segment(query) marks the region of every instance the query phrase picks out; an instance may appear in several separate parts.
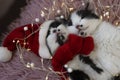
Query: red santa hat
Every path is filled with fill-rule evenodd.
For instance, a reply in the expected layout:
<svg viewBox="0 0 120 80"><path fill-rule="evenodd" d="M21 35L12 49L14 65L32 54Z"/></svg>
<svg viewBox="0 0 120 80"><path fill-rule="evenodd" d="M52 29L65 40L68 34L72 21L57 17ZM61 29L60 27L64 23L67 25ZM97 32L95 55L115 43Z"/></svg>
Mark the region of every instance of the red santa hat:
<svg viewBox="0 0 120 80"><path fill-rule="evenodd" d="M23 47L32 51L36 54L42 57L43 58L45 58L50 59L51 57L50 53L46 45L46 37L49 27L49 25L55 20L51 20L47 21L42 24L30 24L23 26L17 28L7 35L8 36L4 39L3 44L3 45L4 46L0 47L0 61L3 62L9 61L11 59L13 51L15 51L17 49L16 46L17 45L19 44L20 45ZM31 34L32 32L32 36Z"/></svg>

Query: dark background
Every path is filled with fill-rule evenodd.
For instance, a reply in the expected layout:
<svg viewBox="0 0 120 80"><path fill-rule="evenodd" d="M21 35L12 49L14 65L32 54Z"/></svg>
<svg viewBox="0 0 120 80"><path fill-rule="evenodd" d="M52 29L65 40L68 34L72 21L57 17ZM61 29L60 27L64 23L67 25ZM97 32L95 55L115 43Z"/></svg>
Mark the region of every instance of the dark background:
<svg viewBox="0 0 120 80"><path fill-rule="evenodd" d="M1 8L0 13L4 13L5 14L1 14L0 17L0 35L1 37L2 33L6 32L8 27L10 27L8 25L15 20L20 17L21 9L22 8L26 6L27 4L26 0L10 0L8 3L8 0L0 0L0 10Z"/></svg>

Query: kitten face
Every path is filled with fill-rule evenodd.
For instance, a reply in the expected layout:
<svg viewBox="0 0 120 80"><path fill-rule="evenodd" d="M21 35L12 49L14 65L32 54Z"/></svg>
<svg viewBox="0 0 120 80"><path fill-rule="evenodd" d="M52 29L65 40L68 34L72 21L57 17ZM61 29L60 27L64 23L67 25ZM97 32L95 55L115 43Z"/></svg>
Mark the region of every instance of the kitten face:
<svg viewBox="0 0 120 80"><path fill-rule="evenodd" d="M46 42L49 48L49 50L53 55L54 53L59 46L63 45L66 40L68 35L68 30L67 32L66 26L59 21L55 21L50 24L48 32L46 38Z"/></svg>
<svg viewBox="0 0 120 80"><path fill-rule="evenodd" d="M77 10L79 11L74 11L71 15L71 17L72 25L75 26L76 30L77 28L78 30L79 35L84 36L90 35L96 28L97 26L101 21L98 16L91 11L89 10Z"/></svg>
<svg viewBox="0 0 120 80"><path fill-rule="evenodd" d="M62 24L57 27L57 32L59 37L63 37L62 40L64 43L66 41L69 34L69 31L68 31L66 26Z"/></svg>

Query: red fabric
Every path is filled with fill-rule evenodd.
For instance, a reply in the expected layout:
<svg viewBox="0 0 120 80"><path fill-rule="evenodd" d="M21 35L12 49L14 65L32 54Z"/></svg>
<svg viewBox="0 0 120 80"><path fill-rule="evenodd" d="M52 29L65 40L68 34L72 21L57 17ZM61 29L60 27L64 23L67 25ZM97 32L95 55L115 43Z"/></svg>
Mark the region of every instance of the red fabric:
<svg viewBox="0 0 120 80"><path fill-rule="evenodd" d="M90 53L94 48L94 42L92 37L89 37L83 38L76 35L70 34L66 43L58 48L55 54L52 59L52 65L54 70L57 71L61 72L65 72L64 65L69 61L73 59L73 57L77 55L78 54L82 54L86 55L90 54ZM62 80L64 80L63 77Z"/></svg>
<svg viewBox="0 0 120 80"><path fill-rule="evenodd" d="M13 43L13 39L14 40L17 42L18 39L20 42L20 44L23 48L23 45L24 41L20 39L23 39L34 31L38 29L40 25L41 24L34 24L33 26L30 24L27 25L23 26L17 28L10 33L5 39L3 43L3 46L6 47L11 51L17 50L16 49L16 43ZM39 45L38 41L39 31L38 32L34 34L31 36L26 40L28 44L25 45L25 49L26 48L32 49L30 50L32 51L36 54L38 55L38 51ZM24 27L28 27L28 30L24 31Z"/></svg>

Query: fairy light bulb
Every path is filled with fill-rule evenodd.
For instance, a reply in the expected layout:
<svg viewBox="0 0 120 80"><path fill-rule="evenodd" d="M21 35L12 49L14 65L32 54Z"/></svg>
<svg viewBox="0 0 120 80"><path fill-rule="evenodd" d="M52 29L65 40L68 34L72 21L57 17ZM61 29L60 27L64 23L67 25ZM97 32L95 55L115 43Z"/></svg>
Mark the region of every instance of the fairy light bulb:
<svg viewBox="0 0 120 80"><path fill-rule="evenodd" d="M30 65L31 65L31 68L34 68L35 65L32 61Z"/></svg>
<svg viewBox="0 0 120 80"><path fill-rule="evenodd" d="M111 7L109 6L104 6L108 9Z"/></svg>
<svg viewBox="0 0 120 80"><path fill-rule="evenodd" d="M31 67L29 61L26 65L27 68L30 68Z"/></svg>
<svg viewBox="0 0 120 80"><path fill-rule="evenodd" d="M47 77L46 75L45 80L48 80L48 76Z"/></svg>
<svg viewBox="0 0 120 80"><path fill-rule="evenodd" d="M44 11L41 11L41 17L44 17L45 15Z"/></svg>
<svg viewBox="0 0 120 80"><path fill-rule="evenodd" d="M14 43L15 43L15 40L11 41Z"/></svg>
<svg viewBox="0 0 120 80"><path fill-rule="evenodd" d="M41 20L39 18L35 18L35 21L38 22Z"/></svg>
<svg viewBox="0 0 120 80"><path fill-rule="evenodd" d="M64 16L62 15L59 17L62 19L64 19Z"/></svg>
<svg viewBox="0 0 120 80"><path fill-rule="evenodd" d="M109 16L110 13L108 11L103 14L104 18L105 16Z"/></svg>
<svg viewBox="0 0 120 80"><path fill-rule="evenodd" d="M45 10L49 10L45 7L44 8Z"/></svg>
<svg viewBox="0 0 120 80"><path fill-rule="evenodd" d="M86 3L82 2L82 6L86 5L84 4Z"/></svg>
<svg viewBox="0 0 120 80"><path fill-rule="evenodd" d="M60 14L62 12L59 10L57 10L57 13Z"/></svg>
<svg viewBox="0 0 120 80"><path fill-rule="evenodd" d="M17 44L18 43L21 41L17 40Z"/></svg>
<svg viewBox="0 0 120 80"><path fill-rule="evenodd" d="M100 14L100 19L103 20L103 16L101 15Z"/></svg>
<svg viewBox="0 0 120 80"><path fill-rule="evenodd" d="M70 11L73 11L75 9L73 8L69 8Z"/></svg>
<svg viewBox="0 0 120 80"><path fill-rule="evenodd" d="M28 29L28 27L26 25L24 28L24 31L27 31Z"/></svg>

